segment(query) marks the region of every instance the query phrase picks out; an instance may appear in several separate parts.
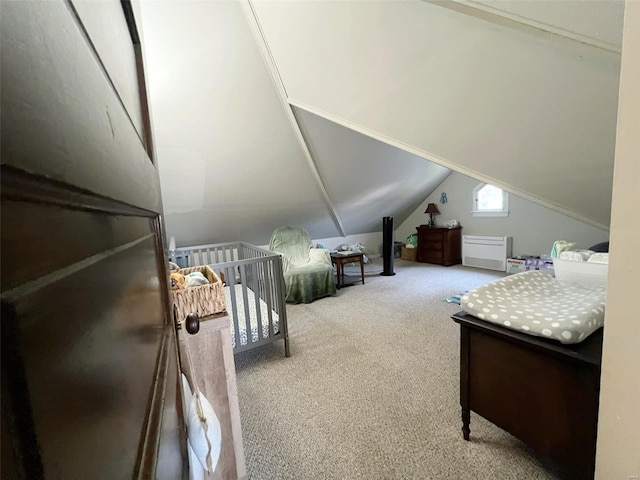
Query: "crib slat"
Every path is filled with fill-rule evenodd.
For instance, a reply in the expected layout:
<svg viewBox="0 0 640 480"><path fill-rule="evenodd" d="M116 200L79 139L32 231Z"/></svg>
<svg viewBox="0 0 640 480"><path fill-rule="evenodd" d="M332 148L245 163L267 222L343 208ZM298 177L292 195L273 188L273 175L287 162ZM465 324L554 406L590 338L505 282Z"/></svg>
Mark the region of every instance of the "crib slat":
<svg viewBox="0 0 640 480"><path fill-rule="evenodd" d="M270 280L271 275L269 275L271 268L272 260L268 260L262 264L265 271L264 276L261 283L264 285L264 291L265 301L267 309L268 320L269 326L269 336L275 336L273 321L273 313L271 289L271 284Z"/></svg>
<svg viewBox="0 0 640 480"><path fill-rule="evenodd" d="M233 320L233 326L235 338L235 344L236 348L241 347L241 339L240 335L238 318L236 289L235 287L236 283L235 279L235 275L233 275L233 267L228 267L224 269L225 273L225 281L228 286L231 302L231 306L226 306L231 308L231 312Z"/></svg>
<svg viewBox="0 0 640 480"><path fill-rule="evenodd" d="M285 351L286 358L287 357L291 356L288 333L288 323L285 302L285 288L282 264L282 258L278 256L274 258L275 269L274 280L277 284L277 292L276 300L279 306L280 311L279 316L279 329L284 339Z"/></svg>
<svg viewBox="0 0 640 480"><path fill-rule="evenodd" d="M278 260L279 259L275 258L272 261L272 268L273 270L270 279L271 287L273 292L275 292L274 298L275 303L274 308L278 315L281 316L282 312L281 306L278 300L279 296L285 294L281 291L279 283Z"/></svg>
<svg viewBox="0 0 640 480"><path fill-rule="evenodd" d="M241 284L242 296L244 311L245 323L247 335L247 344L253 343L250 319L250 313L248 300L247 281L247 276L246 265L242 264L240 266L240 274Z"/></svg>
<svg viewBox="0 0 640 480"><path fill-rule="evenodd" d="M253 278L252 281L253 285L252 286L253 294L255 305L257 321L258 329L258 339L259 341L265 338L264 333L262 327L262 317L259 292L258 279L258 265L255 261L251 265L252 274Z"/></svg>

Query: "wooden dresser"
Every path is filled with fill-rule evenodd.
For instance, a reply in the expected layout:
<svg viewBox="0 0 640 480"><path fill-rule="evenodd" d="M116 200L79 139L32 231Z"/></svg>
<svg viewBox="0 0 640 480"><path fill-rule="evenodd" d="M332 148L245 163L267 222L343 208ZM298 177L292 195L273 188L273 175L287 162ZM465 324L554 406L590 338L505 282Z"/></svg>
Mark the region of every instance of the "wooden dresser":
<svg viewBox="0 0 640 480"><path fill-rule="evenodd" d="M449 227L437 227L417 226L418 240L418 247L416 259L419 262L433 263L448 266L461 263L461 227L447 228Z"/></svg>
<svg viewBox="0 0 640 480"><path fill-rule="evenodd" d="M473 411L521 440L536 451L546 455L572 470L574 479L590 479L594 477L603 331L599 329L581 343L565 345L553 340L529 335L478 319L462 311L452 317L461 326L460 371L460 404L462 409L463 439L470 440L470 412Z"/></svg>

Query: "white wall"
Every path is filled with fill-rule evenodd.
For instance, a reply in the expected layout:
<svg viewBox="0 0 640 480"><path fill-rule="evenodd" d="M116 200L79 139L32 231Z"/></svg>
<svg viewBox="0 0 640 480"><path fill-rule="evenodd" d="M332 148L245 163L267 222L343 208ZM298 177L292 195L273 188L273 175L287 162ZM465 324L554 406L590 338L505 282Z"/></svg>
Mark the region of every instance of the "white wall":
<svg viewBox="0 0 640 480"><path fill-rule="evenodd" d="M423 157L474 177L483 178L570 214L607 229L609 220L620 55L552 34L538 35L461 14L431 3L417 1L254 2L257 15L291 103L402 145Z"/></svg>
<svg viewBox="0 0 640 480"><path fill-rule="evenodd" d="M151 108L168 237L175 236L178 246L204 244L240 240L260 244L267 242L275 228L285 225L303 226L312 236L321 237L375 231L384 216L406 217L432 188L449 173L446 168L298 109L294 120L289 106L278 93L239 2L233 1L201 2L197 1L167 2L142 1L141 8ZM311 155L310 161L295 134L299 124Z"/></svg>
<svg viewBox="0 0 640 480"><path fill-rule="evenodd" d="M640 244L640 225L637 220L640 209L640 196L637 189L640 184L640 139L638 128L640 122L640 2L629 0L626 4L620 91L620 103L613 191L610 261L608 279L608 293L605 324L596 466L596 478L600 480L638 478L640 469L640 321L634 309L640 283L640 265L637 260L637 251Z"/></svg>
<svg viewBox="0 0 640 480"><path fill-rule="evenodd" d="M329 214L320 189L292 129L239 3L234 1L196 1L164 2L142 1L141 8L150 100L168 238L174 234L178 246L241 240L253 243L265 243L276 226L301 224L312 234L328 235L340 233Z"/></svg>
<svg viewBox="0 0 640 480"><path fill-rule="evenodd" d="M564 240L577 242L577 248L587 248L597 243L608 240L608 232L586 224L511 194L509 198L509 217L475 217L471 214L473 189L479 182L475 179L453 172L408 218L396 231L396 239L404 240L408 234L415 233L415 226L428 223L428 215L424 213L428 202L436 203L441 213L435 217L436 224L444 224L447 220L456 219L461 222L463 234L489 234L513 237L513 255L532 254L549 254L555 240ZM442 192L446 192L449 201L442 205L439 201Z"/></svg>

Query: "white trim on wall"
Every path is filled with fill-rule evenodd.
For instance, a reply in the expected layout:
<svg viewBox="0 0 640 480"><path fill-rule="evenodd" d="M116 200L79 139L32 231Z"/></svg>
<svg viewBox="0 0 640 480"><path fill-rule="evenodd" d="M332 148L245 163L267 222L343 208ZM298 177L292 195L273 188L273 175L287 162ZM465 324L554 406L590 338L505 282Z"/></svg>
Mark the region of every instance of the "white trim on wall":
<svg viewBox="0 0 640 480"><path fill-rule="evenodd" d="M470 211L474 217L507 217L509 214L509 210L483 210L479 211L475 210Z"/></svg>
<svg viewBox="0 0 640 480"><path fill-rule="evenodd" d="M330 198L323 181L319 173L309 147L306 142L294 113L288 101L288 95L286 88L266 40L258 18L253 5L250 0L244 0L240 2L244 14L262 57L286 116L291 126L292 132L297 140L308 165L310 171L314 179L335 226L341 234L346 235L345 229L339 216L336 208Z"/></svg>
<svg viewBox="0 0 640 480"><path fill-rule="evenodd" d="M554 203L520 190L476 171L450 161L445 158L395 139L369 128L363 126L341 117L314 107L290 97L287 102L291 105L353 130L421 157L459 173L496 186L510 193L545 207L556 212L570 217L578 221L602 230L609 229L608 225L597 222L583 215L560 206Z"/></svg>

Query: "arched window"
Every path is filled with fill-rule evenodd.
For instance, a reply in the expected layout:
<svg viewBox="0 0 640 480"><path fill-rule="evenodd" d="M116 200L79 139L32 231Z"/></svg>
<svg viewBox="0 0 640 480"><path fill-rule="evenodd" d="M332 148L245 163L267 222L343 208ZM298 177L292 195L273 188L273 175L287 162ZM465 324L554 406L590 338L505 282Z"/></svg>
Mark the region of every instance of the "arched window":
<svg viewBox="0 0 640 480"><path fill-rule="evenodd" d="M496 217L501 216L508 216L509 212L508 205L508 193L497 187L484 183L480 183L473 189L473 199L472 212L473 216L492 216Z"/></svg>

